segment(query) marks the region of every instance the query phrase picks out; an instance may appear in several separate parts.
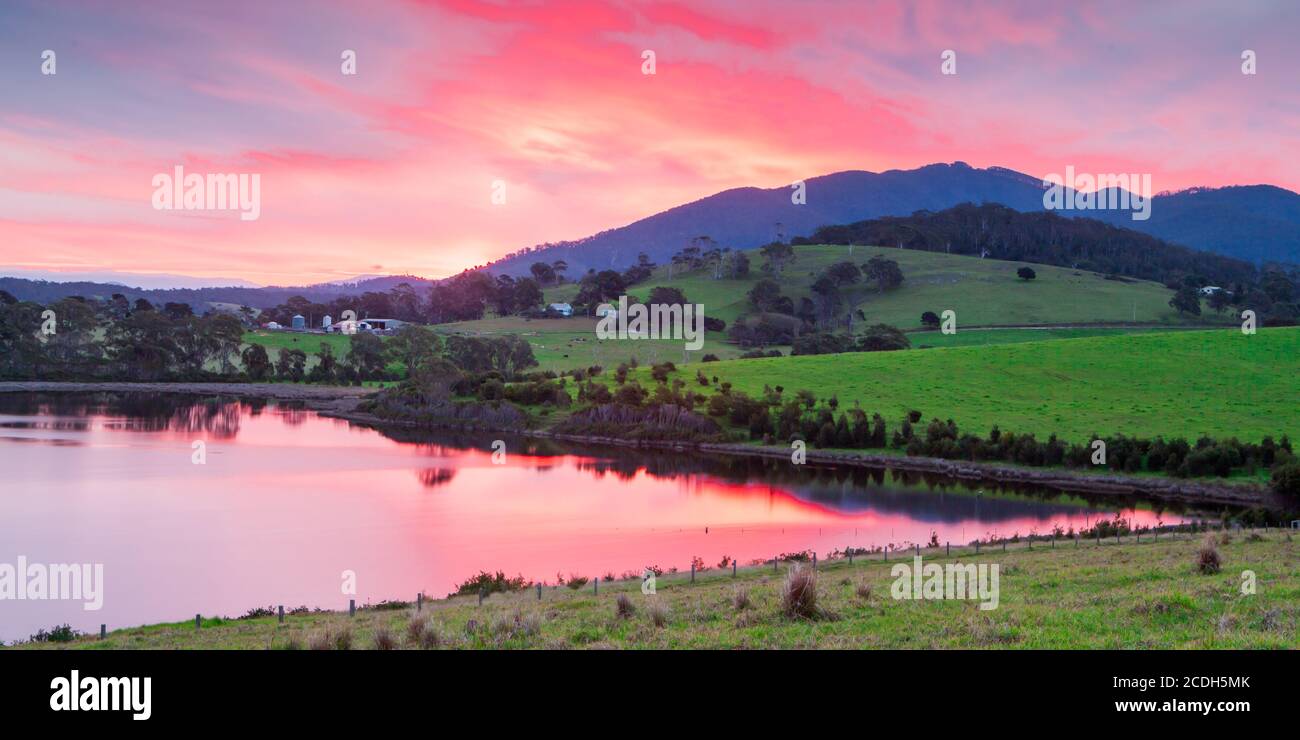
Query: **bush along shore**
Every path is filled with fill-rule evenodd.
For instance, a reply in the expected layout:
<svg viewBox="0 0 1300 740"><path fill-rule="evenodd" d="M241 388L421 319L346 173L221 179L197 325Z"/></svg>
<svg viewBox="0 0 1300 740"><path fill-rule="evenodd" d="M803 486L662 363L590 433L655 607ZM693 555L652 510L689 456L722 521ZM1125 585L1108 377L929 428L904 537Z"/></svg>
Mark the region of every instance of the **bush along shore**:
<svg viewBox="0 0 1300 740"><path fill-rule="evenodd" d="M1298 640L1300 576L1292 565L1298 555L1293 533L1288 529L1186 526L1132 531L1120 520L1082 532L956 545L935 542L907 547L845 550L816 557L811 553L786 553L740 565L728 558L713 566L696 557L690 571L644 567L619 576L574 574L550 585L486 571L468 579L445 599L380 602L338 611L258 605L239 618L217 617L83 634L66 624L37 632L20 649L358 649L779 648L1222 649L1295 648ZM916 592L913 588L916 558L926 565L998 573L976 593ZM653 590L644 576L654 573Z"/></svg>

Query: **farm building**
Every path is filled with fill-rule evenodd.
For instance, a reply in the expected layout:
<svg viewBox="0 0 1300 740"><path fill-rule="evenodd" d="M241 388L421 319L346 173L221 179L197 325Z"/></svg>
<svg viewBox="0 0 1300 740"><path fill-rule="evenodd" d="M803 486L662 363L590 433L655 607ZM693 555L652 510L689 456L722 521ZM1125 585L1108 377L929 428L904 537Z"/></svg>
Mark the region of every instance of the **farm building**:
<svg viewBox="0 0 1300 740"><path fill-rule="evenodd" d="M360 322L364 325L368 325L368 327L364 326L360 328L368 328L373 331L395 331L407 325L409 322L394 319L374 318L368 318Z"/></svg>
<svg viewBox="0 0 1300 740"><path fill-rule="evenodd" d="M553 303L548 305L548 309L563 316L568 317L572 316L573 310L571 304L567 303Z"/></svg>
<svg viewBox="0 0 1300 740"><path fill-rule="evenodd" d="M291 320L292 322L291 327L296 330L302 330L306 328L306 323L305 318L301 315L294 315Z"/></svg>

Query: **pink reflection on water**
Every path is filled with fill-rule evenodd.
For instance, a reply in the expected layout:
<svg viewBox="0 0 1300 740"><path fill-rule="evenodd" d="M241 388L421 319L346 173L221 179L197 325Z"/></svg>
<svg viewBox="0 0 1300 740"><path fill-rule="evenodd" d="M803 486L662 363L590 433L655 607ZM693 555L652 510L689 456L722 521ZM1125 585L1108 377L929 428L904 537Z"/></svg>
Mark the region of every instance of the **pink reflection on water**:
<svg viewBox="0 0 1300 740"><path fill-rule="evenodd" d="M981 537L1050 532L1053 526L1080 529L1118 512L1096 510L1076 500L981 496L954 489L943 492L888 482L850 489L851 499L839 505L820 499L817 485L730 481L700 473L656 476L639 467L630 476L600 471L603 460L575 455L546 457L511 452L503 465L494 465L490 451L396 442L368 429L306 413L232 406L236 410L196 424L192 413L155 425L97 413L85 418L0 414L0 462L8 474L0 500L1 562L92 562L105 564L105 609L95 614L68 602L0 602L6 640L64 620L82 629L191 618L194 613L237 615L252 606L274 604L344 607L348 597L339 591L342 571L356 571L360 602L412 598L420 590L439 597L481 569L554 582L557 576L620 574L652 565L685 570L696 555L712 566L726 555L745 563L786 552L927 542L932 535L955 544ZM1127 509L1120 513L1139 526L1182 521L1169 513ZM207 464L191 463L193 440L206 442Z"/></svg>

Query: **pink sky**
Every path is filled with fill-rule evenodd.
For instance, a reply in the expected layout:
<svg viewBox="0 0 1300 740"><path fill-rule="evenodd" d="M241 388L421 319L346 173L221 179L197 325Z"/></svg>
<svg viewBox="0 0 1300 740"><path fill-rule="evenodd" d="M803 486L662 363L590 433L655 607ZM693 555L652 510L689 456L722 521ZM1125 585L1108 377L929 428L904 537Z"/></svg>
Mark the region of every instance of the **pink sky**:
<svg viewBox="0 0 1300 740"><path fill-rule="evenodd" d="M941 160L1005 166L1038 176L1061 171L1151 173L1155 190L1265 182L1300 191L1300 87L1295 84L1300 7L1292 2L1000 3L968 2L486 2L479 0L308 3L259 1L214 3L5 3L0 18L0 275L6 270L159 272L298 284L378 272L441 277L535 243L582 237L733 186L773 187L836 170L910 168ZM261 218L243 222L235 212L154 210L152 177L180 165L195 173L257 173L261 181ZM1242 75L1240 57L1247 48L1257 53L1258 74ZM357 51L357 75L341 74L342 50ZM939 74L944 49L957 53L957 75ZM40 74L44 49L57 52L57 74ZM642 75L642 50L656 53L657 75ZM505 182L505 204L490 201L495 180Z"/></svg>

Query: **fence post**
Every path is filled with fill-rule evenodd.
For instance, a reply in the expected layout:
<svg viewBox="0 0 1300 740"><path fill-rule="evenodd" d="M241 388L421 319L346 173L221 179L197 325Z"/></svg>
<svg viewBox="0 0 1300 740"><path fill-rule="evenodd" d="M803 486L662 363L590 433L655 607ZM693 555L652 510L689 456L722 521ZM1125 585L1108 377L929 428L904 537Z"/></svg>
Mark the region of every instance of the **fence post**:
<svg viewBox="0 0 1300 740"><path fill-rule="evenodd" d="M812 562L813 570L816 571L817 569L817 555L814 551L812 554Z"/></svg>
<svg viewBox="0 0 1300 740"><path fill-rule="evenodd" d="M945 554L946 556L950 556L951 547L950 542L946 542L945 545Z"/></svg>
<svg viewBox="0 0 1300 740"><path fill-rule="evenodd" d="M593 577L593 594L599 595L598 594L599 577Z"/></svg>
<svg viewBox="0 0 1300 740"><path fill-rule="evenodd" d="M918 556L920 555L920 550L919 543L914 544L915 550L915 555Z"/></svg>
<svg viewBox="0 0 1300 740"><path fill-rule="evenodd" d="M696 563L692 562L691 567L690 581L692 584L695 583L695 579L696 569L695 564Z"/></svg>
<svg viewBox="0 0 1300 740"><path fill-rule="evenodd" d="M540 601L542 600L542 585L540 582L536 585L537 593L537 600Z"/></svg>
<svg viewBox="0 0 1300 740"><path fill-rule="evenodd" d="M737 573L738 561L734 559L733 559L732 563L733 567L733 577L737 577Z"/></svg>
<svg viewBox="0 0 1300 740"><path fill-rule="evenodd" d="M101 624L100 635L100 640L106 639L106 624Z"/></svg>
<svg viewBox="0 0 1300 740"><path fill-rule="evenodd" d="M355 599L349 599L349 616L354 618L356 609L355 606Z"/></svg>
<svg viewBox="0 0 1300 740"><path fill-rule="evenodd" d="M284 622L284 608L282 604L278 608L278 622L283 625Z"/></svg>
<svg viewBox="0 0 1300 740"><path fill-rule="evenodd" d="M195 621L195 626L196 630L200 629L201 623L201 616L198 614L196 614Z"/></svg>
<svg viewBox="0 0 1300 740"><path fill-rule="evenodd" d="M775 556L773 559L774 573L778 572L777 558Z"/></svg>
<svg viewBox="0 0 1300 740"><path fill-rule="evenodd" d="M853 563L853 550L851 546L847 548L848 557L850 565L854 564Z"/></svg>
<svg viewBox="0 0 1300 740"><path fill-rule="evenodd" d="M1002 540L1002 552L1006 552L1007 541L1004 537Z"/></svg>

